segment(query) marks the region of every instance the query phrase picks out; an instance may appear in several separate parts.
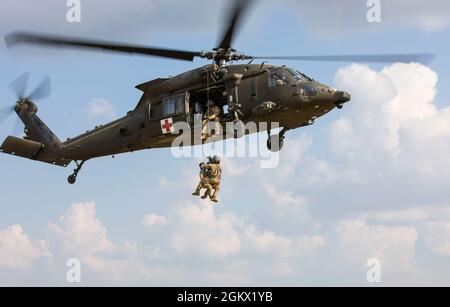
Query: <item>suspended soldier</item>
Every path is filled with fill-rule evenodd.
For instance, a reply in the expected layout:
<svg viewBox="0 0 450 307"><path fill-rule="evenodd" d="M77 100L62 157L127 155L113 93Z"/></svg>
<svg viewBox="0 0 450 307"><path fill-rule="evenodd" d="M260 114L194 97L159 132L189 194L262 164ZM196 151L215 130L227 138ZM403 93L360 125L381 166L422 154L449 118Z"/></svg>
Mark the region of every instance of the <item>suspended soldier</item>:
<svg viewBox="0 0 450 307"><path fill-rule="evenodd" d="M202 189L206 189L205 193L202 197L204 200L209 194L210 196L212 187L210 183L209 184L210 178L209 169L206 167L208 165L203 162L199 164L200 169L199 178L200 176L200 181L194 193L191 194L194 196L200 196L200 193Z"/></svg>
<svg viewBox="0 0 450 307"><path fill-rule="evenodd" d="M222 170L220 163L221 162L219 157L217 156L212 157L214 158L209 158L209 163L205 166L208 170L210 178L209 183L211 185L212 189L208 195L213 202L218 202L218 193L220 189Z"/></svg>
<svg viewBox="0 0 450 307"><path fill-rule="evenodd" d="M218 193L220 190L221 179L222 171L220 163L220 159L217 155L213 157L208 157L209 163L200 163L200 181L195 191L192 195L196 196L200 196L201 190L206 189L204 193L201 198L205 199L209 197L213 202L218 202Z"/></svg>

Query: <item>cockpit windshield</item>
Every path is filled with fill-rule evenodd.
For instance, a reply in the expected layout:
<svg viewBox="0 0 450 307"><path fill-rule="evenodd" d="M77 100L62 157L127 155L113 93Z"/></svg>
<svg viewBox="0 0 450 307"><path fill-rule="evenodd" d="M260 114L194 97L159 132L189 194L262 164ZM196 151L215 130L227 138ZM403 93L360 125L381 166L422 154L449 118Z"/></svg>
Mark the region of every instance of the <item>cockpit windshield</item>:
<svg viewBox="0 0 450 307"><path fill-rule="evenodd" d="M300 72L296 70L291 68L287 68L287 70L292 77L297 81L313 81L313 79Z"/></svg>

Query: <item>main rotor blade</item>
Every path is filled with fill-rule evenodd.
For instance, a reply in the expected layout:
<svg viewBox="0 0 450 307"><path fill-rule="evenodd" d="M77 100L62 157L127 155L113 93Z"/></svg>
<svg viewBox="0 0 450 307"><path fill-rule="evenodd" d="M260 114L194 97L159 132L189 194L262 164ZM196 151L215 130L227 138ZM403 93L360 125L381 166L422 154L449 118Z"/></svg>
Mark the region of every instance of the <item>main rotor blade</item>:
<svg viewBox="0 0 450 307"><path fill-rule="evenodd" d="M17 100L18 99L25 96L27 94L25 93L28 85L29 74L27 73L25 73L17 78L9 84L10 89L13 91L16 96Z"/></svg>
<svg viewBox="0 0 450 307"><path fill-rule="evenodd" d="M241 19L245 11L249 6L253 0L235 0L234 7L230 8L230 13L229 20L226 27L219 45L218 48L227 49L231 48L232 43Z"/></svg>
<svg viewBox="0 0 450 307"><path fill-rule="evenodd" d="M284 56L254 57L254 59L262 59L285 60L314 61L344 62L383 63L393 63L398 62L405 63L416 62L424 64L429 64L436 56L432 54L380 54L378 55L337 55L315 56Z"/></svg>
<svg viewBox="0 0 450 307"><path fill-rule="evenodd" d="M14 108L12 107L4 107L0 108L0 125L14 112Z"/></svg>
<svg viewBox="0 0 450 307"><path fill-rule="evenodd" d="M32 100L37 100L46 98L50 96L51 90L51 82L49 77L46 77L28 96L29 99Z"/></svg>
<svg viewBox="0 0 450 307"><path fill-rule="evenodd" d="M119 43L94 40L83 39L49 35L38 34L23 32L15 32L6 36L5 39L6 45L10 48L20 44L31 44L44 46L65 47L70 47L96 49L107 51L118 52L132 54L137 54L168 58L190 61L193 61L194 57L199 56L199 52L186 51L180 50L133 45L123 44Z"/></svg>

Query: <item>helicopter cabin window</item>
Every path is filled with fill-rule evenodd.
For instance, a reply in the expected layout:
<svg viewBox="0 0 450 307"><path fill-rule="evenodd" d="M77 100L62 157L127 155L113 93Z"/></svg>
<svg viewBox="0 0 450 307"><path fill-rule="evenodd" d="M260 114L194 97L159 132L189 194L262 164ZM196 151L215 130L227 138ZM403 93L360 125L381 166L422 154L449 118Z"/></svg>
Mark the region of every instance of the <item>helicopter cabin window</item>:
<svg viewBox="0 0 450 307"><path fill-rule="evenodd" d="M186 97L183 93L183 95L172 96L164 98L163 101L163 114L164 116L177 114L183 114L185 111L185 97Z"/></svg>
<svg viewBox="0 0 450 307"><path fill-rule="evenodd" d="M289 80L286 73L283 69L276 69L278 70L273 70L270 75L269 82L269 87L273 87L282 86L289 84Z"/></svg>

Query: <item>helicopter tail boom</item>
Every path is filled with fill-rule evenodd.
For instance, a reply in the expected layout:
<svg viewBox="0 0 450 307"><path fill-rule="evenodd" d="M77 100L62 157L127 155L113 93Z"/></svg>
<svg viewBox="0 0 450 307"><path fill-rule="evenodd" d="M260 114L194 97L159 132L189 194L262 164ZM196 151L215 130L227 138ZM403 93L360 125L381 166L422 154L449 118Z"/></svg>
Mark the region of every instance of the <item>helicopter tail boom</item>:
<svg viewBox="0 0 450 307"><path fill-rule="evenodd" d="M0 147L0 152L38 161L66 167L71 161L63 158L60 153L61 142L55 135L36 114L37 108L32 102L28 101L18 102L15 108L16 113L25 125L25 135L23 139L12 136L8 136Z"/></svg>

